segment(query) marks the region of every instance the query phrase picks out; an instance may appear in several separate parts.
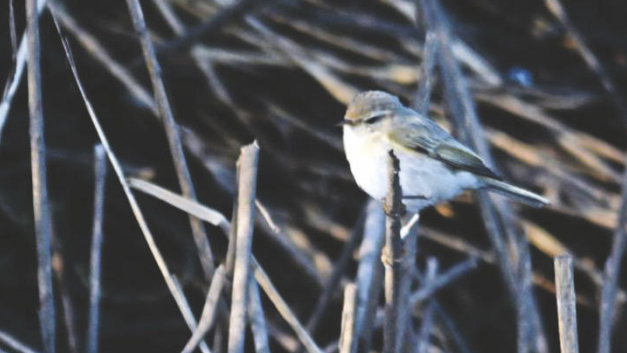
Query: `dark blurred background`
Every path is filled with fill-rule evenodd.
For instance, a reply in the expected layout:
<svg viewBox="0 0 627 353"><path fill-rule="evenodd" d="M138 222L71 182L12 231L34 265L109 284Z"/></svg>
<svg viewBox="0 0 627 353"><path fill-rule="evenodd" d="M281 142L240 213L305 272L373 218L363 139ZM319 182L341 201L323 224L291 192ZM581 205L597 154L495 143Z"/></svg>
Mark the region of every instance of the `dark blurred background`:
<svg viewBox="0 0 627 353"><path fill-rule="evenodd" d="M193 0L141 1L150 33L157 49L169 97L182 138L199 201L230 217L236 184L235 164L241 146L257 139L261 148L257 198L265 205L281 230L280 237L261 227L256 228L253 251L297 316L306 322L368 200L354 183L343 153L339 122L352 95L365 89L385 89L409 104L415 95L423 55L424 33L414 25L414 1L327 0L270 0L195 36L189 34L222 14L231 1ZM582 353L597 349L599 295L617 217L627 141L625 118L614 97L624 97L627 74L627 1L562 1L570 21L564 25L543 1L482 0L442 1L452 26L456 54L472 92L498 167L507 180L547 196L553 206L540 210L518 205L516 223L525 231L531 245L534 290L551 351L559 351L552 257L567 250L575 257L580 345ZM99 141L71 73L49 10L43 10L40 22L47 168L54 229L55 272L64 278L56 281L59 351L69 351L60 296L62 286L73 307L72 316L82 352L87 321L89 264L94 193L93 146ZM127 175L144 179L180 193L163 126L149 106L111 71L116 64L150 96L153 90L125 1L55 1L62 30L67 36L86 92ZM114 173L109 170L106 186L100 337L100 352L179 352L190 334L162 279ZM417 262L421 269L432 256L444 270L474 255L479 255L479 266L437 294L473 352L508 352L516 349L516 316L472 195L422 212ZM41 352L38 315L37 260L33 220L26 78L22 78L1 132L0 149L0 330ZM202 273L186 214L136 191L144 213L169 266L183 286L195 313L200 314L208 284ZM314 336L319 346L332 348L339 335L342 295L339 289ZM0 6L0 81L11 79L12 61L8 0ZM627 350L627 321L624 316L625 276L620 277L613 343L614 353ZM584 59L570 29L575 27L616 87L610 93ZM431 116L450 129L450 118L443 106L441 80L435 79ZM217 261L223 262L227 245L218 228L207 225L207 234ZM269 325L294 341L292 332L264 298ZM443 351L458 351L436 322L433 345ZM24 1L13 1L18 44L25 27ZM184 33L174 30L158 6L170 9ZM342 283L355 279L356 261L350 261ZM290 350L289 344L272 341L273 352ZM372 349L380 350L381 341L379 329ZM99 49L107 50L111 62L103 62ZM295 263L293 251L302 255Z"/></svg>

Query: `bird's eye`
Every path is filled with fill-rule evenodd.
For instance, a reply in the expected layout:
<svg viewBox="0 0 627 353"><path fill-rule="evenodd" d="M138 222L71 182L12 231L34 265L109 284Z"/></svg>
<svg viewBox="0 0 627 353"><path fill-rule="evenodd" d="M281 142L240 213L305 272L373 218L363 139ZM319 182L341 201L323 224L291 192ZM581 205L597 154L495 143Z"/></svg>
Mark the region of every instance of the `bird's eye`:
<svg viewBox="0 0 627 353"><path fill-rule="evenodd" d="M364 121L364 123L369 124L373 124L379 121L385 117L384 113L379 115L376 115L369 118Z"/></svg>

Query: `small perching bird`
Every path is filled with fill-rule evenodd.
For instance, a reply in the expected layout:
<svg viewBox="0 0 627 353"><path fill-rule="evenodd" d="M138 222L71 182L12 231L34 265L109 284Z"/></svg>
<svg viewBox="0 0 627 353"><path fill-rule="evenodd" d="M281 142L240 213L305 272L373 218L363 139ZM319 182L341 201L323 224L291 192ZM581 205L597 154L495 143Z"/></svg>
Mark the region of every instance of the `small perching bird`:
<svg viewBox="0 0 627 353"><path fill-rule="evenodd" d="M516 187L505 182L487 166L477 154L459 142L435 122L411 109L403 106L397 97L381 91L367 91L356 95L348 106L343 122L343 136L345 153L352 173L358 185L374 199L383 201L388 191L388 175L387 166L390 149L400 161L400 173L399 178L403 196L403 202L408 212L417 213L422 209L455 198L465 190L485 188L500 193L536 207L540 207L549 204L548 200L532 192Z"/></svg>

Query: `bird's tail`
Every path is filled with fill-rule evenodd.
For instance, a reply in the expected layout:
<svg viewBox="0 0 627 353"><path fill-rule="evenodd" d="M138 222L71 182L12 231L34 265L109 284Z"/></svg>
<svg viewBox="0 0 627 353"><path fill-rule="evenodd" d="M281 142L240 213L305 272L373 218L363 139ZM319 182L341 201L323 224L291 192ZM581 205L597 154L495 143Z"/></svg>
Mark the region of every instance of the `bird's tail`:
<svg viewBox="0 0 627 353"><path fill-rule="evenodd" d="M484 184L488 189L502 194L506 196L510 197L534 207L542 207L548 205L550 202L545 198L534 193L515 186L509 184L505 182L485 177L480 178Z"/></svg>

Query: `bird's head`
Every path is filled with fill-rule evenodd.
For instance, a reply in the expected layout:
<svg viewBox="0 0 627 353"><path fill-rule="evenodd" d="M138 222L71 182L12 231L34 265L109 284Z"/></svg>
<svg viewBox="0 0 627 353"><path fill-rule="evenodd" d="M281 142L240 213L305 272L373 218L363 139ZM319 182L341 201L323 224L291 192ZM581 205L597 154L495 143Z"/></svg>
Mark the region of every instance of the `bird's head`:
<svg viewBox="0 0 627 353"><path fill-rule="evenodd" d="M398 98L390 94L380 91L368 91L357 94L348 105L344 119L341 124L347 128L351 128L358 131L367 132L385 132L391 127L398 112L404 108Z"/></svg>

